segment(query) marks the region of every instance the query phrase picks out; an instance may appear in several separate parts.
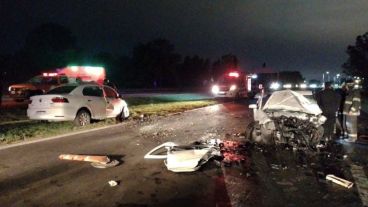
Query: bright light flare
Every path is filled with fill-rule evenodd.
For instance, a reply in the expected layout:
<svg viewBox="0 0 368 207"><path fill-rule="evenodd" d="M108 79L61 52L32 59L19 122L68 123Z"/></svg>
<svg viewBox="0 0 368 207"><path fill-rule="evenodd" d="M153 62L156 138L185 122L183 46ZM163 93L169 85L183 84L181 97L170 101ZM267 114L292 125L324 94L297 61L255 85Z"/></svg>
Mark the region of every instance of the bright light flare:
<svg viewBox="0 0 368 207"><path fill-rule="evenodd" d="M230 77L234 77L238 78L239 77L239 73L237 72L230 72L229 75Z"/></svg>
<svg viewBox="0 0 368 207"><path fill-rule="evenodd" d="M305 89L307 88L307 84L303 83L301 85L300 83L300 88Z"/></svg>
<svg viewBox="0 0 368 207"><path fill-rule="evenodd" d="M86 72L92 74L96 76L100 76L103 72L104 69L101 67L93 67L87 66L84 68Z"/></svg>
<svg viewBox="0 0 368 207"><path fill-rule="evenodd" d="M43 73L43 76L48 77L52 77L57 76L57 73Z"/></svg>
<svg viewBox="0 0 368 207"><path fill-rule="evenodd" d="M283 87L284 88L288 89L292 88L292 84L284 84Z"/></svg>
<svg viewBox="0 0 368 207"><path fill-rule="evenodd" d="M272 84L271 82L270 89L277 90L280 88L280 83L276 82L273 82Z"/></svg>
<svg viewBox="0 0 368 207"><path fill-rule="evenodd" d="M220 90L219 86L215 85L212 87L212 93L214 94L218 94Z"/></svg>
<svg viewBox="0 0 368 207"><path fill-rule="evenodd" d="M311 84L310 83L309 88L313 88L313 89L317 88L317 84Z"/></svg>
<svg viewBox="0 0 368 207"><path fill-rule="evenodd" d="M232 91L236 90L237 86L235 85L231 85L230 90L231 91Z"/></svg>

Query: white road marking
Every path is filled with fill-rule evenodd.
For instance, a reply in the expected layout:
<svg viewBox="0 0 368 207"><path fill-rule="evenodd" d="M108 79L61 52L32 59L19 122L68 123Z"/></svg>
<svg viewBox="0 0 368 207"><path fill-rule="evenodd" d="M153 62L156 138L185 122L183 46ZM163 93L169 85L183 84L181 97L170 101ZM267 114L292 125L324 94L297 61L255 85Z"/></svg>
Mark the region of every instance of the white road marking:
<svg viewBox="0 0 368 207"><path fill-rule="evenodd" d="M359 195L364 206L368 206L368 180L366 175L365 174L362 166L360 166L352 164L350 170L352 174L359 193Z"/></svg>

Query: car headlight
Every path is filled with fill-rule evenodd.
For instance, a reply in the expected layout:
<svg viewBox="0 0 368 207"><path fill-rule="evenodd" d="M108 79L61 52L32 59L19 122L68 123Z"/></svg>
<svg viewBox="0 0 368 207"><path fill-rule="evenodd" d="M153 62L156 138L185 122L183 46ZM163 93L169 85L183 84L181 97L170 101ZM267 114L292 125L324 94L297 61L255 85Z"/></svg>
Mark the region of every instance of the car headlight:
<svg viewBox="0 0 368 207"><path fill-rule="evenodd" d="M231 85L230 90L231 91L232 91L236 90L237 86L235 85Z"/></svg>
<svg viewBox="0 0 368 207"><path fill-rule="evenodd" d="M271 82L270 89L277 90L280 88L280 84L277 82L273 82L272 84Z"/></svg>
<svg viewBox="0 0 368 207"><path fill-rule="evenodd" d="M303 83L301 85L300 83L300 88L304 89L307 88L307 84Z"/></svg>
<svg viewBox="0 0 368 207"><path fill-rule="evenodd" d="M215 85L212 87L212 93L215 94L216 94L220 91L219 86Z"/></svg>

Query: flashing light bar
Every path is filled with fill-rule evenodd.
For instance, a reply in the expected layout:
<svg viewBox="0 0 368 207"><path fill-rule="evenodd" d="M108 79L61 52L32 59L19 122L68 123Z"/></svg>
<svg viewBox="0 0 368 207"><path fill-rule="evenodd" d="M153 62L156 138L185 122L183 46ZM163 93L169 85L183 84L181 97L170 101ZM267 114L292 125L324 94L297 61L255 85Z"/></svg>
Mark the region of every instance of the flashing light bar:
<svg viewBox="0 0 368 207"><path fill-rule="evenodd" d="M48 77L58 76L57 75L57 73L43 73L43 76Z"/></svg>
<svg viewBox="0 0 368 207"><path fill-rule="evenodd" d="M239 78L237 77L239 77L239 73L237 72L230 72L228 76L233 77Z"/></svg>

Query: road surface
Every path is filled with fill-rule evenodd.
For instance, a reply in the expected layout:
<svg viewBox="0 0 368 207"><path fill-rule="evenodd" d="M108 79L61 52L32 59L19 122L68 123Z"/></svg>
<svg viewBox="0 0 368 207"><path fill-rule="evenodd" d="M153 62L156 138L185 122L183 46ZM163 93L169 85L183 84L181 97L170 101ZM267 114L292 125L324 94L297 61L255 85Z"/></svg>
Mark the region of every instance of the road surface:
<svg viewBox="0 0 368 207"><path fill-rule="evenodd" d="M186 144L196 141L214 138L237 140L244 140L243 134L250 119L249 111L245 102L239 103L230 102L165 117L146 117L141 120L127 122L107 129L9 148L0 150L0 206L162 206L359 206L363 206L366 183L367 149L363 146L334 144L328 152L315 155L308 155L288 149L279 148L275 149L261 147L257 145L247 148L246 161L241 165L223 166L211 161L203 166L199 171L188 173L175 173L167 170L162 160L146 160L142 157L155 146L168 141ZM64 153L98 155L108 155L122 162L119 166L106 169L97 169L84 162L59 160L58 156ZM355 182L354 188L348 189L325 181L324 176L329 172ZM114 179L119 185L111 188L107 182ZM344 159L345 154L349 156Z"/></svg>

